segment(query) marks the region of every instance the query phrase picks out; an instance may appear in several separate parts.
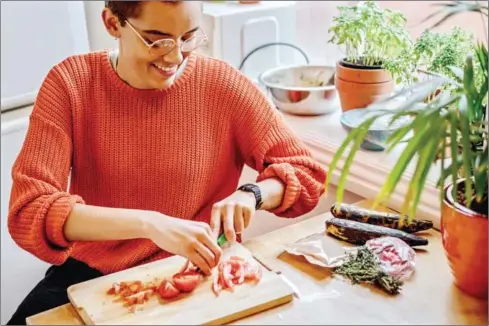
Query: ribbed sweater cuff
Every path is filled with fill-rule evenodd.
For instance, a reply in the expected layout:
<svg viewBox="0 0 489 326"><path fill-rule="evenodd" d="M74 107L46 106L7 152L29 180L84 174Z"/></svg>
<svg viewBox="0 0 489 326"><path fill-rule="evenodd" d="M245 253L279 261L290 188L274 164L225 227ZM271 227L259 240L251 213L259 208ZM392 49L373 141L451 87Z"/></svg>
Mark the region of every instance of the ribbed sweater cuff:
<svg viewBox="0 0 489 326"><path fill-rule="evenodd" d="M69 243L64 235L64 226L67 218L74 204L79 203L84 203L82 199L78 196L66 196L59 198L54 202L51 205L46 218L46 232L48 240L52 243L62 248L65 248L69 246Z"/></svg>
<svg viewBox="0 0 489 326"><path fill-rule="evenodd" d="M299 198L301 194L301 186L300 182L295 173L294 167L287 163L281 163L279 164L273 164L267 167L263 172L259 174L257 178L257 182L263 181L263 180L271 178L278 178L283 182L285 186L285 190L282 202L280 206L270 211L271 213L278 214L283 212L287 210L294 205Z"/></svg>

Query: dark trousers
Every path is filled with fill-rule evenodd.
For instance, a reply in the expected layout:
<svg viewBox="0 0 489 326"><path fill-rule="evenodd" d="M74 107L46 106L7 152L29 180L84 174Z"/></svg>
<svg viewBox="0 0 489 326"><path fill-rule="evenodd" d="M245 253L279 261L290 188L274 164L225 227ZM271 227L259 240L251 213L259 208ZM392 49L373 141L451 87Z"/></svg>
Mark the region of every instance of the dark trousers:
<svg viewBox="0 0 489 326"><path fill-rule="evenodd" d="M100 272L79 261L72 259L68 259L62 266L53 266L49 267L44 277L25 298L7 324L8 325L26 325L26 318L69 302L67 294L67 288L72 285L78 283L102 276Z"/></svg>

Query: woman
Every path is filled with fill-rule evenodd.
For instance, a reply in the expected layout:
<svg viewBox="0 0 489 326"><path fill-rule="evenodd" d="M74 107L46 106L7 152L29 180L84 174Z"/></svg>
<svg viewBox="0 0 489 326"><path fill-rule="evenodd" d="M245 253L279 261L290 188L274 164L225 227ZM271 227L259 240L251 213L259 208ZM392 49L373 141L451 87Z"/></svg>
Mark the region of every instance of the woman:
<svg viewBox="0 0 489 326"><path fill-rule="evenodd" d="M30 125L23 148L13 168L13 185L8 221L10 234L20 247L52 265L44 278L25 299L9 323L24 324L26 317L68 302L66 288L72 284L164 258L174 254L188 258L207 275L219 261L221 253L215 238L222 231L229 241L234 241L249 224L256 209L266 210L283 217L296 217L314 209L323 190L326 173L286 126L281 117L259 90L242 74L224 62L194 53L206 38L201 27L201 3L192 1L176 2L141 2L109 1L103 11L102 18L108 33L119 40L119 51L103 51L69 57L50 70L40 89L30 120ZM244 163L260 172L256 183L237 188Z"/></svg>

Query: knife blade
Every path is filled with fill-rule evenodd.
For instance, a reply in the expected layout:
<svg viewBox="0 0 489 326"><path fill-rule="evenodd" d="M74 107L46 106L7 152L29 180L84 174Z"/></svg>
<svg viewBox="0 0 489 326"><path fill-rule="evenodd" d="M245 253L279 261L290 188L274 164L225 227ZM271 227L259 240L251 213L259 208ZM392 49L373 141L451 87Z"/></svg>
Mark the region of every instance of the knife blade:
<svg viewBox="0 0 489 326"><path fill-rule="evenodd" d="M253 253L252 257L261 265L266 269L271 272L274 273L280 277L284 282L290 286L292 290L295 297L300 300L300 293L296 285L292 282L280 271L276 271L271 268L255 255Z"/></svg>

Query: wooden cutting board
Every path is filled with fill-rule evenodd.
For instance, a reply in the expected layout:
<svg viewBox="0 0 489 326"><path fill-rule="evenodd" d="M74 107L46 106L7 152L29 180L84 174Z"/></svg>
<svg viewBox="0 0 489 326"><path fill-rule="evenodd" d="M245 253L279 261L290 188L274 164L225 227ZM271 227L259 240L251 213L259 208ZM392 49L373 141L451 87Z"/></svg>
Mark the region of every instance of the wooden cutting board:
<svg viewBox="0 0 489 326"><path fill-rule="evenodd" d="M258 284L245 283L236 287L233 292L228 290L222 291L217 298L211 289L212 277L206 278L192 293L187 294L176 300L164 301L156 295L143 305L138 305L139 309L132 313L119 302L113 302L114 296L107 296L106 292L115 282L138 280L143 282L166 278L171 279L172 275L179 271L185 262L184 258L177 256L168 258L77 284L68 288L68 297L80 316L86 324L99 325L109 324L114 325L156 324L161 325L189 324L202 325L222 325L288 302L293 299L293 291L277 274L262 267L263 276ZM223 249L223 258L235 255L240 256L254 263L259 264L248 250L238 243Z"/></svg>

